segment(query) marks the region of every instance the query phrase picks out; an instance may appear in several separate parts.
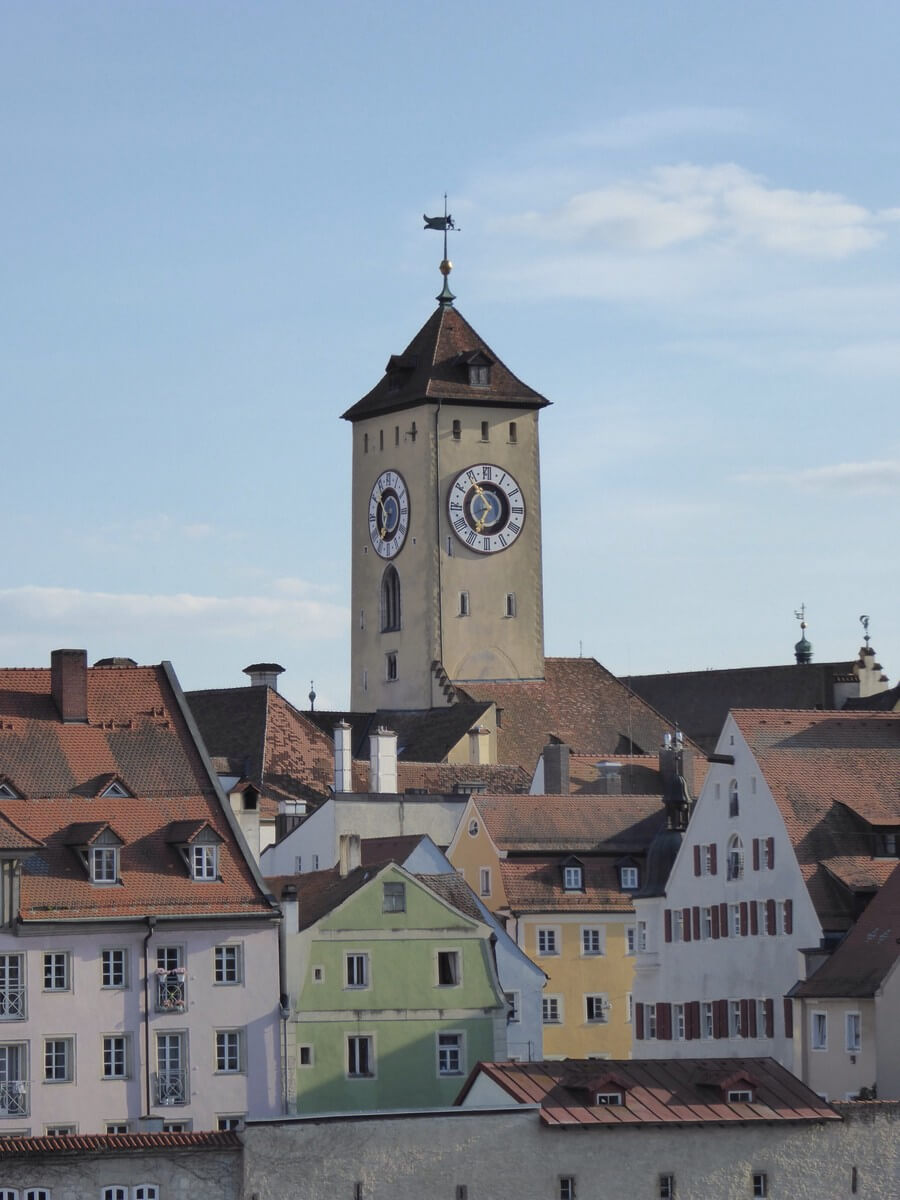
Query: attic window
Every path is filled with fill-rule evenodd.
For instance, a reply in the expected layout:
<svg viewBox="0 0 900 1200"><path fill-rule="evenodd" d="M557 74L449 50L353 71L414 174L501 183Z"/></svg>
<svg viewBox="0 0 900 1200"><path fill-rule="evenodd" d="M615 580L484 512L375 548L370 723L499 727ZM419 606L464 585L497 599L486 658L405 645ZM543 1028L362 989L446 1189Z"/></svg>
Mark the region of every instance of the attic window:
<svg viewBox="0 0 900 1200"><path fill-rule="evenodd" d="M119 856L118 847L112 846L97 846L90 849L89 857L91 882L97 884L115 884L118 879L118 860Z"/></svg>
<svg viewBox="0 0 900 1200"><path fill-rule="evenodd" d="M5 783L0 783L0 799L18 799L19 797L9 784Z"/></svg>
<svg viewBox="0 0 900 1200"><path fill-rule="evenodd" d="M468 830L468 834L473 837L478 835L479 829L479 825L477 819L473 819L469 821Z"/></svg>
<svg viewBox="0 0 900 1200"><path fill-rule="evenodd" d="M624 1101L623 1092L599 1092L596 1094L595 1103L598 1106L611 1105L623 1105Z"/></svg>
<svg viewBox="0 0 900 1200"><path fill-rule="evenodd" d="M100 794L100 798L127 798L130 794L126 788L118 781L112 781Z"/></svg>
<svg viewBox="0 0 900 1200"><path fill-rule="evenodd" d="M243 807L244 811L258 811L259 793L256 788L251 786L246 788L243 794Z"/></svg>
<svg viewBox="0 0 900 1200"><path fill-rule="evenodd" d="M727 1101L730 1103L753 1103L753 1093L751 1088L734 1088L727 1091Z"/></svg>
<svg viewBox="0 0 900 1200"><path fill-rule="evenodd" d="M190 859L192 879L200 881L211 881L217 879L217 846L206 844L192 846Z"/></svg>
<svg viewBox="0 0 900 1200"><path fill-rule="evenodd" d="M583 890L583 869L581 865L568 865L563 868L563 880L564 890L569 891L578 891Z"/></svg>
<svg viewBox="0 0 900 1200"><path fill-rule="evenodd" d="M490 383L490 369L489 365L481 363L471 363L468 368L469 376L468 380L470 386L481 387L489 387Z"/></svg>
<svg viewBox="0 0 900 1200"><path fill-rule="evenodd" d="M637 866L622 866L620 869L620 888L623 890L633 890L638 888L639 884L639 872Z"/></svg>

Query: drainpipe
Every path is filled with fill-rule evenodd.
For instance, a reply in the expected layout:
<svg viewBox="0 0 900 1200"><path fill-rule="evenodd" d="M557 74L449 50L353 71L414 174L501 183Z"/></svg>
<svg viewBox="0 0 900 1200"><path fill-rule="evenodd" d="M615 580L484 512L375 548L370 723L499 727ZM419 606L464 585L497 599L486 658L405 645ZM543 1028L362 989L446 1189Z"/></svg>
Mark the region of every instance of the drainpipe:
<svg viewBox="0 0 900 1200"><path fill-rule="evenodd" d="M298 907L296 885L288 884L283 888L281 897L282 913L278 927L280 1015L281 1033L282 1113L287 1116L290 1111L290 1081L288 1055L288 1022L291 1016L291 1007L287 979L287 957L288 949L287 936L289 932L296 932ZM293 928L288 931L287 924L290 918Z"/></svg>
<svg viewBox="0 0 900 1200"><path fill-rule="evenodd" d="M150 1118L151 1102L151 1071L150 1048L150 978L148 953L150 940L154 933L157 920L156 916L148 915L146 919L147 925L147 933L143 940L144 978L144 1030L145 1090L146 1116Z"/></svg>

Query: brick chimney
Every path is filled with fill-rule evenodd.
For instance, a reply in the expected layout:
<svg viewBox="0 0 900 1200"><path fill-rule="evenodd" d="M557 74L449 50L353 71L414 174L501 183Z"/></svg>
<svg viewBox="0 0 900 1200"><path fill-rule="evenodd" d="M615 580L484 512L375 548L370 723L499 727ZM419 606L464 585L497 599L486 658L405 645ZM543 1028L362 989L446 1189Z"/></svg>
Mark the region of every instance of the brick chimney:
<svg viewBox="0 0 900 1200"><path fill-rule="evenodd" d="M82 649L58 649L51 653L51 694L63 722L78 723L87 723L88 718L87 703L87 651Z"/></svg>

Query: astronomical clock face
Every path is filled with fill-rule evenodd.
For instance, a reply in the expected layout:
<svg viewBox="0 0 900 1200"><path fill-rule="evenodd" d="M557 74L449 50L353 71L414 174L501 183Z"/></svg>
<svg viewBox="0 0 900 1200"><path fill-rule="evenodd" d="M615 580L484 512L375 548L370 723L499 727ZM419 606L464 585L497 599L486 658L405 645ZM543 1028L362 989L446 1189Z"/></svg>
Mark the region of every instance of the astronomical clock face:
<svg viewBox="0 0 900 1200"><path fill-rule="evenodd" d="M409 498L405 481L399 473L388 469L380 474L371 491L368 509L369 534L373 547L381 558L390 559L396 556L403 547L409 526Z"/></svg>
<svg viewBox="0 0 900 1200"><path fill-rule="evenodd" d="M477 553L491 554L508 548L520 534L525 521L525 503L517 481L507 470L491 464L478 464L470 467L460 473L451 485L448 500L448 515L452 529L461 542Z"/></svg>

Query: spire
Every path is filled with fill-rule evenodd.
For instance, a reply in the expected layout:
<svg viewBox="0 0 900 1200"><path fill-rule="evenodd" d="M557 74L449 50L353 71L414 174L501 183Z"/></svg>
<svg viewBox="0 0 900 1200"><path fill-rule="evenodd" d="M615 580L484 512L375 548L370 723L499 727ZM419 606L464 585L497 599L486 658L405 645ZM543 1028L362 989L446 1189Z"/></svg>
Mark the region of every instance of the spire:
<svg viewBox="0 0 900 1200"><path fill-rule="evenodd" d="M456 226L451 215L447 211L447 196L445 192L444 197L444 215L435 217L423 216L425 222L424 229L443 231L443 258L440 264L439 269L444 279L442 290L436 298L441 308L451 307L456 297L449 288L449 276L452 269L452 263L449 259L448 254L447 232L451 229L456 230Z"/></svg>
<svg viewBox="0 0 900 1200"><path fill-rule="evenodd" d="M812 645L806 637L805 632L807 625L805 619L805 603L802 603L800 609L794 611L795 618L799 620L801 631L801 639L796 643L794 648L796 661L798 665L808 665L812 660Z"/></svg>

